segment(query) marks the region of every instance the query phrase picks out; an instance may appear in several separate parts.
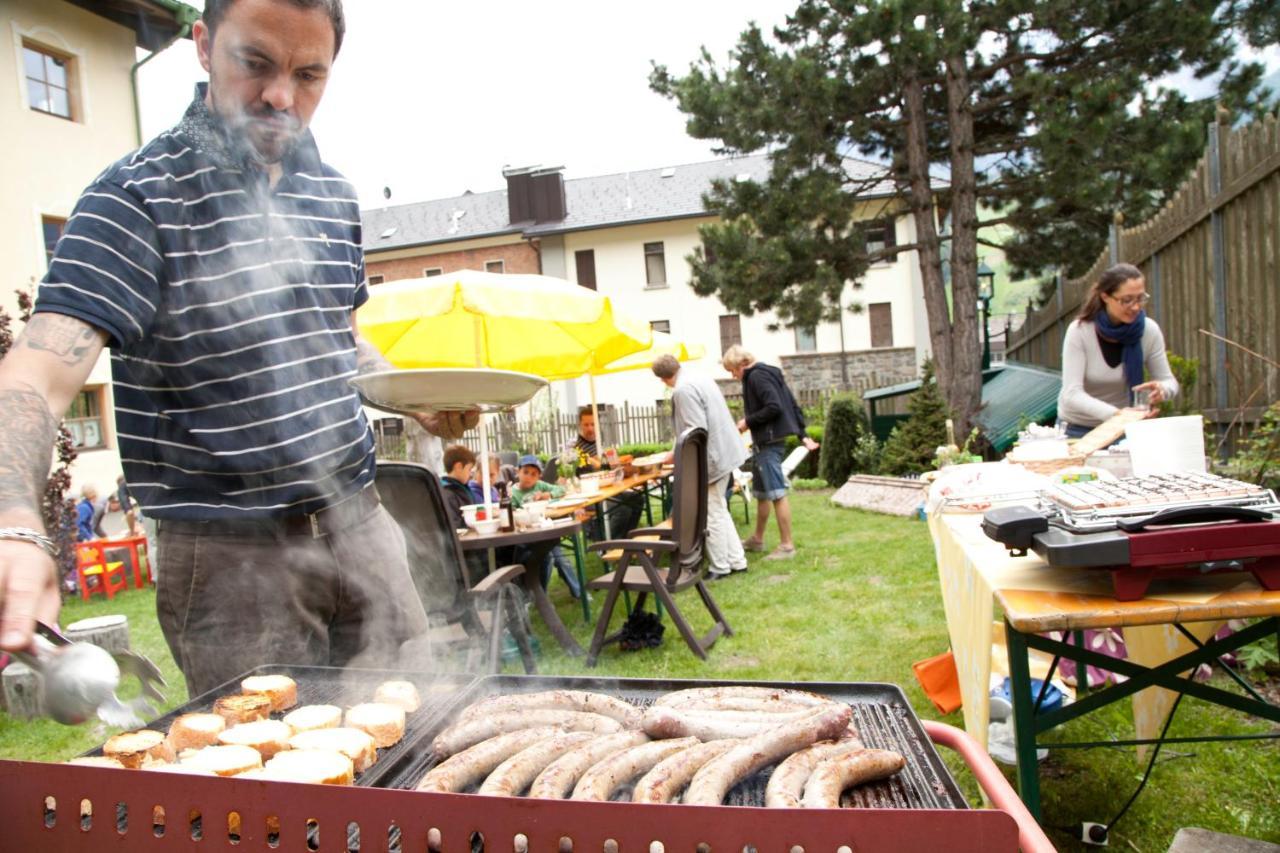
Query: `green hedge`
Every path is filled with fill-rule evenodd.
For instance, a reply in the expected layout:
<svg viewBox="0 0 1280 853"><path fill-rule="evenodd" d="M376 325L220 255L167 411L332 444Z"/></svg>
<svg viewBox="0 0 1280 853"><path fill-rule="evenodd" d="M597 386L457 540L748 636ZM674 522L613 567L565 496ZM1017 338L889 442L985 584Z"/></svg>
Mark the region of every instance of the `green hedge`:
<svg viewBox="0 0 1280 853"><path fill-rule="evenodd" d="M670 451L674 445L663 443L634 443L621 445L618 448L619 455L644 456Z"/></svg>

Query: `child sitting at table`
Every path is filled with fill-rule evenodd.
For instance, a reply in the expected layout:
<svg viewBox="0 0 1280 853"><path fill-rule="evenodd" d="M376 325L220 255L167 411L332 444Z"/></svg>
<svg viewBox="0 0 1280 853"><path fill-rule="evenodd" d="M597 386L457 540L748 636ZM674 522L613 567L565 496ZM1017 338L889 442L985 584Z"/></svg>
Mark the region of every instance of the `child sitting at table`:
<svg viewBox="0 0 1280 853"><path fill-rule="evenodd" d="M549 500L563 496L564 491L563 487L542 481L542 463L538 457L530 454L520 457L516 483L510 487L510 496L513 507L518 508L528 502ZM552 548L543 564L541 578L544 587L549 583L552 567L555 567L575 598L579 597L580 591L575 572L559 545Z"/></svg>
<svg viewBox="0 0 1280 853"><path fill-rule="evenodd" d="M507 491L510 484L508 480L504 477L500 457L491 454L488 458L490 477L490 501L495 502L500 501L503 493ZM484 502L480 472L477 465L472 474L472 479L468 482L468 486L474 498L473 503L480 503Z"/></svg>
<svg viewBox="0 0 1280 853"><path fill-rule="evenodd" d="M466 528L462 507L478 502L467 485L476 463L475 453L463 445L454 445L447 448L444 455L444 465L446 473L440 481L451 523L456 530Z"/></svg>

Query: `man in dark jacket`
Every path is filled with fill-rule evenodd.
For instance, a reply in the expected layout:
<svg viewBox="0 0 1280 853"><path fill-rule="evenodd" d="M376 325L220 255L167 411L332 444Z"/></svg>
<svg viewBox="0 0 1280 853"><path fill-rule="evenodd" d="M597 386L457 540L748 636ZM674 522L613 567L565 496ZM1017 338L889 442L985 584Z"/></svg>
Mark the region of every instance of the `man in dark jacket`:
<svg viewBox="0 0 1280 853"><path fill-rule="evenodd" d="M742 381L745 415L737 424L739 431L751 430L755 467L752 489L759 502L754 535L743 542L744 550L763 551L766 526L771 513L776 516L780 535L779 546L765 558L772 560L792 559L795 554L788 497L789 483L782 469L786 437L796 434L810 451L820 446L806 435L804 415L786 383L781 369L757 362L752 355L737 344L724 353L721 363L734 377Z"/></svg>

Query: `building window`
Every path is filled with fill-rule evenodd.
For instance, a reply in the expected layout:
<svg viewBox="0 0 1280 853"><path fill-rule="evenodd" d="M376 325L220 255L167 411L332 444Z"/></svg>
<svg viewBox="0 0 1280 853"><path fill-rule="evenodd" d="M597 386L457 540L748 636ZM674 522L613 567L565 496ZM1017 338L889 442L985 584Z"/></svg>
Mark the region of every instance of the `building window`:
<svg viewBox="0 0 1280 853"><path fill-rule="evenodd" d="M424 268L423 273L424 277L433 277L443 275L443 269L440 267L430 267Z"/></svg>
<svg viewBox="0 0 1280 853"><path fill-rule="evenodd" d="M891 303L872 303L868 307L871 347L876 348L893 346L892 311Z"/></svg>
<svg viewBox="0 0 1280 853"><path fill-rule="evenodd" d="M368 275L368 285L375 285L382 284L384 280L384 276L379 274L373 275Z"/></svg>
<svg viewBox="0 0 1280 853"><path fill-rule="evenodd" d="M28 102L30 109L70 120L74 119L72 101L72 60L64 55L57 54L47 48L24 40L22 48Z"/></svg>
<svg viewBox="0 0 1280 853"><path fill-rule="evenodd" d="M868 221L862 225L864 238L865 253L869 255L882 251L887 248L896 246L896 227L893 218ZM881 258L877 262L891 263L894 258Z"/></svg>
<svg viewBox="0 0 1280 853"><path fill-rule="evenodd" d="M103 390L101 386L82 390L72 402L67 410L64 420L66 426L72 437L75 448L84 450L106 447L105 432L103 426Z"/></svg>
<svg viewBox="0 0 1280 853"><path fill-rule="evenodd" d="M740 325L740 317L736 314L721 315L719 319L720 333L721 355L732 346L742 344Z"/></svg>
<svg viewBox="0 0 1280 853"><path fill-rule="evenodd" d="M578 284L593 290L597 290L597 283L594 250L580 250L575 252L576 278Z"/></svg>
<svg viewBox="0 0 1280 853"><path fill-rule="evenodd" d="M813 327L795 327L794 331L795 335L795 348L797 353L810 352L816 352L816 329Z"/></svg>
<svg viewBox="0 0 1280 853"><path fill-rule="evenodd" d="M670 320L655 320L650 322L651 330L655 332L670 334Z"/></svg>
<svg viewBox="0 0 1280 853"><path fill-rule="evenodd" d="M661 287L667 284L665 264L664 246L663 242L644 243L644 252L646 276L646 284L650 287Z"/></svg>
<svg viewBox="0 0 1280 853"><path fill-rule="evenodd" d="M42 216L42 223L43 238L47 265L51 264L56 246L65 228L66 220L58 217Z"/></svg>
<svg viewBox="0 0 1280 853"><path fill-rule="evenodd" d="M485 271L489 273L505 273L505 261L500 259L498 260L485 261Z"/></svg>

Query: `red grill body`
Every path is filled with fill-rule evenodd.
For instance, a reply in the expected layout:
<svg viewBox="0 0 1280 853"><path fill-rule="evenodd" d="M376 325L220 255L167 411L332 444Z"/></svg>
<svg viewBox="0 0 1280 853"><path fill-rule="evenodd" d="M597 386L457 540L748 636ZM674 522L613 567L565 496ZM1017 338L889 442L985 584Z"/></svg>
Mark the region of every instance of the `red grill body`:
<svg viewBox="0 0 1280 853"><path fill-rule="evenodd" d="M933 781L940 808L851 808L836 810L787 810L731 805L708 807L494 798L468 794L430 794L400 789L418 777L432 734L445 724L448 715L434 715L413 744L375 783L389 787L333 787L28 762L0 761L0 849L18 851L299 850L422 853L429 851L744 851L936 851L945 847L951 853L1004 851L1023 850L1053 850L986 754L957 730L929 723L929 735L959 749L1001 810L974 810L951 800L949 777ZM636 682L607 679L546 679L506 676L479 680L454 703L455 709L494 689L545 689L554 684L629 695ZM671 682L685 687L726 682ZM91 804L92 817L81 816L83 803Z"/></svg>

